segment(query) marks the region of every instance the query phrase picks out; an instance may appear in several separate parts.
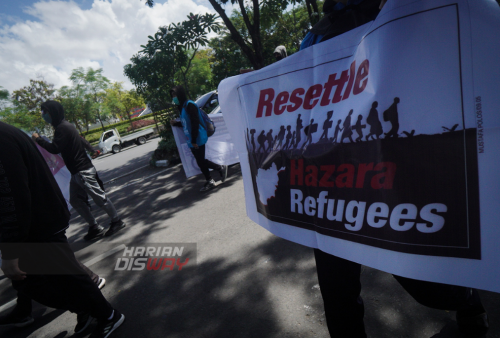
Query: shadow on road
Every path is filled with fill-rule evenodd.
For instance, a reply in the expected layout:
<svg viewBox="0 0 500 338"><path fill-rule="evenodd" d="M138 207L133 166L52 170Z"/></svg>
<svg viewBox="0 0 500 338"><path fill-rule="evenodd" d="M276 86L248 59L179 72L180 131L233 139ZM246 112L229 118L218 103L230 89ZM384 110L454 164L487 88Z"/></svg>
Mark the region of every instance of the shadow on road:
<svg viewBox="0 0 500 338"><path fill-rule="evenodd" d="M127 223L127 227L134 227L138 232L132 241L137 242L143 242L158 231L167 227L166 222L174 215L179 212L187 211L196 204L208 198L215 192L226 189L241 179L241 173L239 165L231 167L228 172L229 177L226 181L215 189L206 193L200 193L199 190L205 182L204 178L200 175L186 179L182 164L171 167L164 175L159 175L123 188L119 188L120 184L125 184L131 179L126 177L117 182L118 188L114 188L108 195L118 211L120 217ZM92 245L93 242L83 242L83 236L87 233L88 227L81 217L77 216L71 220L71 234L67 236L75 252ZM97 221L106 228L109 222L109 217L99 208L93 205L92 211ZM125 236L125 231L118 233L110 238L104 238L98 242L120 242ZM85 261L97 253L91 251L79 257L80 261ZM75 210L72 215L76 215Z"/></svg>
<svg viewBox="0 0 500 338"><path fill-rule="evenodd" d="M115 337L224 338L251 338L316 337L327 338L328 334L324 320L322 300L318 287L312 250L274 236L256 243L249 240L234 257L225 253L225 238L221 238L220 253L216 258L198 259L198 265L178 271L142 271L112 272L117 257L108 257L94 266L99 271L108 271L108 286L104 289L105 293L113 290L112 304L127 316L125 323L116 333ZM136 233L132 240L135 245L154 242L155 234L169 226L167 221L179 212L187 212L216 192L230 187L242 178L238 166L232 167L227 181L211 193L201 195L198 191L204 181L202 177L185 178L181 165L172 168L167 174L154 177L146 182L114 191L110 196L126 222ZM365 267L362 274L363 292L366 308L365 321L370 337L446 338L459 337L453 313L429 309L416 303L389 274ZM85 261L100 254L91 243L85 243L82 239L87 230L81 219L77 218L73 222L70 240L75 248L82 251L80 260ZM0 331L3 337L25 337L60 316L61 311L51 311L37 318L32 328ZM492 331L489 337L500 337L497 322L500 299L498 294L482 292L483 299L492 316ZM124 231L112 237L114 243L130 243ZM73 336L66 327L64 331L53 333L58 338ZM108 217L100 211L94 211L103 225Z"/></svg>
<svg viewBox="0 0 500 338"><path fill-rule="evenodd" d="M148 165L151 157L155 149L153 149L135 157L133 157L122 164L114 168L108 169L98 169L99 176L104 183L116 177L132 171L138 168ZM124 148L120 153L116 154L107 154L102 158L97 161L101 161L104 160L109 161L113 161L113 159L125 155L123 152L127 152L135 149L138 147L144 147L150 144L150 142L157 142L157 139L150 140L144 145L138 146L132 146L128 148ZM94 161L94 166L101 167L99 163ZM123 160L121 157L118 161Z"/></svg>

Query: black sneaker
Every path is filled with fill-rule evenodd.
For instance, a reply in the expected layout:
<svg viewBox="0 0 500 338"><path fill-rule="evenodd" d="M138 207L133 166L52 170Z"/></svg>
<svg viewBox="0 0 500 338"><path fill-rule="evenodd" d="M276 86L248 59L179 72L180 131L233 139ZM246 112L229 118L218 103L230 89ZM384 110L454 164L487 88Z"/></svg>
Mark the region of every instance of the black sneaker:
<svg viewBox="0 0 500 338"><path fill-rule="evenodd" d="M84 236L84 240L89 241L103 236L104 234L104 229L102 226L98 225L97 225L89 228L88 234Z"/></svg>
<svg viewBox="0 0 500 338"><path fill-rule="evenodd" d="M227 165L223 165L220 167L222 167L220 171L219 171L221 178L221 182L224 182L226 179L228 171L228 169Z"/></svg>
<svg viewBox="0 0 500 338"><path fill-rule="evenodd" d="M25 316L19 315L14 312L12 312L7 315L0 318L0 327L15 327L19 328L27 326L33 323L34 321L33 317L30 316L32 315Z"/></svg>
<svg viewBox="0 0 500 338"><path fill-rule="evenodd" d="M110 236L114 234L125 227L126 226L124 222L121 220L117 220L119 221L111 222L108 230L106 231L105 236Z"/></svg>
<svg viewBox="0 0 500 338"><path fill-rule="evenodd" d="M111 320L107 320L99 321L96 327L92 333L89 338L106 338L124 322L125 316L118 312L115 308L113 316Z"/></svg>
<svg viewBox="0 0 500 338"><path fill-rule="evenodd" d="M204 186L200 190L200 192L205 192L211 190L216 187L215 182L212 178L211 180L207 181Z"/></svg>
<svg viewBox="0 0 500 338"><path fill-rule="evenodd" d="M92 322L94 318L90 316L90 314L86 312L82 313L77 314L77 324L75 327L74 332L78 334L79 333L83 332Z"/></svg>
<svg viewBox="0 0 500 338"><path fill-rule="evenodd" d="M459 330L465 337L472 338L481 338L485 337L489 329L489 322L488 317L486 312L473 316L468 316L462 315L460 311L457 311L456 317L457 323Z"/></svg>

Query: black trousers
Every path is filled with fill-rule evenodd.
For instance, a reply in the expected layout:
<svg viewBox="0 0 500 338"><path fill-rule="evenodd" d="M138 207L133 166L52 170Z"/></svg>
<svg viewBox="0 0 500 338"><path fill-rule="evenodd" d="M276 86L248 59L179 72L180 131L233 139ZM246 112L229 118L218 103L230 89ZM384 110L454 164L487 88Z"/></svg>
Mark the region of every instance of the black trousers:
<svg viewBox="0 0 500 338"><path fill-rule="evenodd" d="M207 181L211 179L212 179L209 169L211 169L219 171L222 169L222 166L206 159L205 158L205 145L203 145L198 147L198 149L192 148L191 149L192 152L195 158L198 165L204 176Z"/></svg>
<svg viewBox="0 0 500 338"><path fill-rule="evenodd" d="M26 294L22 292L18 292L17 297L17 302L16 306L14 310L17 316L23 317L30 316L32 312L32 301L31 297ZM78 260L79 264L84 271L88 274L91 279L93 283L97 284L99 280L99 276L92 271Z"/></svg>
<svg viewBox="0 0 500 338"><path fill-rule="evenodd" d="M19 258L20 269L26 273L27 277L21 281L12 281L12 285L22 297L21 302L27 303L27 299L32 299L43 305L54 308L66 310L76 313L87 312L96 319L106 319L112 314L113 308L104 297L96 284L76 259L68 243L64 231L45 241L23 246L22 254Z"/></svg>
<svg viewBox="0 0 500 338"><path fill-rule="evenodd" d="M314 249L319 284L323 299L328 330L332 338L366 338L365 328L363 320L364 312L363 300L360 296L361 290L360 276L361 272L361 265L326 253L318 249ZM394 277L409 294L420 304L437 309L456 311L462 311L466 315L475 315L485 311L480 300L477 290L463 287L415 280L394 275Z"/></svg>

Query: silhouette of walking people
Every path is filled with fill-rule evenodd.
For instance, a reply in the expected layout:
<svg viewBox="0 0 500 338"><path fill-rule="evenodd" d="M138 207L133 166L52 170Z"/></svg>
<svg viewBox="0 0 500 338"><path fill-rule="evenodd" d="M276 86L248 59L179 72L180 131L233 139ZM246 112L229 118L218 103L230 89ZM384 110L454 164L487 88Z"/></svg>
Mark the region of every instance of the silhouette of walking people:
<svg viewBox="0 0 500 338"><path fill-rule="evenodd" d="M265 132L263 129L257 138L257 142L258 142L260 146L258 150L255 152L259 153L262 148L262 152L265 152L265 143L267 139L266 138Z"/></svg>
<svg viewBox="0 0 500 338"><path fill-rule="evenodd" d="M256 131L255 129L251 129L250 131L251 139L252 148L255 152L256 147L255 144L255 136L254 138Z"/></svg>
<svg viewBox="0 0 500 338"><path fill-rule="evenodd" d="M312 134L316 132L318 127L318 124L314 124L314 119L311 119L310 123L306 128L305 132L307 136L306 140L302 146L301 149L305 148L305 147L308 143L311 144L312 144Z"/></svg>
<svg viewBox="0 0 500 338"><path fill-rule="evenodd" d="M280 129L277 136L278 142L277 147L278 145L278 148L282 146L283 145L283 141L285 137L285 126L280 126Z"/></svg>
<svg viewBox="0 0 500 338"><path fill-rule="evenodd" d="M333 114L333 110L327 112L327 117L323 124L323 132L319 139L320 140L324 139L328 139L328 130L332 127L333 123L333 122L331 119Z"/></svg>
<svg viewBox="0 0 500 338"><path fill-rule="evenodd" d="M348 114L348 115L345 119L343 125L343 132L341 138L341 142L339 143L343 143L343 141L345 138L349 138L350 142L353 143L354 143L353 139L352 138L352 133L353 135L351 124L351 115L353 114L353 110L351 109Z"/></svg>
<svg viewBox="0 0 500 338"><path fill-rule="evenodd" d="M366 128L366 125L363 125L361 121L362 119L362 115L358 115L358 118L355 125L354 125L353 129L357 132L358 136L355 141L358 142L362 141L363 133L362 129Z"/></svg>
<svg viewBox="0 0 500 338"><path fill-rule="evenodd" d="M266 137L268 144L268 149L266 150L271 151L272 149L274 139L272 134L273 130L271 128L267 134L266 133Z"/></svg>
<svg viewBox="0 0 500 338"><path fill-rule="evenodd" d="M340 127L340 125L342 121L343 120L339 119L335 128L334 135L331 139L331 140L333 143L337 143L338 141L337 142L339 132L340 132L344 129Z"/></svg>
<svg viewBox="0 0 500 338"><path fill-rule="evenodd" d="M292 137L291 126L292 125L288 125L286 128L287 131L285 145L284 143L283 149L288 149L289 146L291 146L290 142Z"/></svg>
<svg viewBox="0 0 500 338"><path fill-rule="evenodd" d="M452 132L456 130L459 125L460 124L454 124L456 125L452 126L452 128L448 128L444 126L442 126L444 132Z"/></svg>
<svg viewBox="0 0 500 338"><path fill-rule="evenodd" d="M408 137L413 137L415 133L415 132L414 128L413 130L410 131L412 132L403 131L402 133L406 135Z"/></svg>
<svg viewBox="0 0 500 338"><path fill-rule="evenodd" d="M296 148L296 131L293 131L292 137L291 141L290 148Z"/></svg>
<svg viewBox="0 0 500 338"><path fill-rule="evenodd" d="M383 114L384 121L388 121L392 124L392 128L389 132L385 134L386 138L393 137L397 138L398 136L399 124L399 118L398 114L397 105L400 101L399 97L395 97L393 103Z"/></svg>
<svg viewBox="0 0 500 338"><path fill-rule="evenodd" d="M376 135L377 140L383 133L382 125L381 123L378 116L378 112L376 108L378 107L378 102L374 101L371 108L366 121L369 126L370 124L370 132L366 137L367 142L370 137L374 140Z"/></svg>
<svg viewBox="0 0 500 338"><path fill-rule="evenodd" d="M296 136L295 141L294 148L297 148L301 140L301 131L303 127L302 123L301 114L298 114L296 125Z"/></svg>

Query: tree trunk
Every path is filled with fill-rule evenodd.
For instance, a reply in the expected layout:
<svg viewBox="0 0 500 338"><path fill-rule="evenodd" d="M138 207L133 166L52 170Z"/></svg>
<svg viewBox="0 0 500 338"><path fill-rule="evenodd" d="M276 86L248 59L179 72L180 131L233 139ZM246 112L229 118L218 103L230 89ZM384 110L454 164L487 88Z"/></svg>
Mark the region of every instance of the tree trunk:
<svg viewBox="0 0 500 338"><path fill-rule="evenodd" d="M105 130L100 114L98 110L96 111L97 113L97 115L103 131L104 134Z"/></svg>
<svg viewBox="0 0 500 338"><path fill-rule="evenodd" d="M158 133L159 135L160 131L157 120L157 116L155 111L153 111L153 116L156 127ZM148 109L148 106L145 108Z"/></svg>
<svg viewBox="0 0 500 338"><path fill-rule="evenodd" d="M316 13L316 15L314 15L311 21L311 25L314 26L319 20L320 14L316 0L307 0L310 2L313 9L314 13Z"/></svg>
<svg viewBox="0 0 500 338"><path fill-rule="evenodd" d="M306 6L308 13L311 24L312 26L313 24L312 10L311 7L310 0L305 0Z"/></svg>
<svg viewBox="0 0 500 338"><path fill-rule="evenodd" d="M126 113L128 117L132 131L136 130L135 129L133 125L133 123L131 120L130 108L129 110L126 106Z"/></svg>
<svg viewBox="0 0 500 338"><path fill-rule="evenodd" d="M191 66L192 61L194 58L198 49L199 48L196 48L193 53L192 57L190 58L186 67L184 71L181 68L181 73L183 78L184 86L184 88L186 92L187 98L192 98L189 91L189 88L187 80L187 73Z"/></svg>
<svg viewBox="0 0 500 338"><path fill-rule="evenodd" d="M76 117L74 115L76 114L73 114L73 121L76 127L79 131L80 135L82 134L82 131L80 126L77 121Z"/></svg>
<svg viewBox="0 0 500 338"><path fill-rule="evenodd" d="M221 6L216 0L208 0L220 16L230 33L232 38L238 45L242 51L247 57L255 70L264 67L264 61L262 55L260 36L260 19L258 5L257 8L257 15L254 21L254 25L251 24L245 11L246 18L245 23L249 32L252 36L252 42L254 49L256 46L260 50L252 50L245 42L241 35L230 20ZM253 0L254 5L259 2L257 0Z"/></svg>

